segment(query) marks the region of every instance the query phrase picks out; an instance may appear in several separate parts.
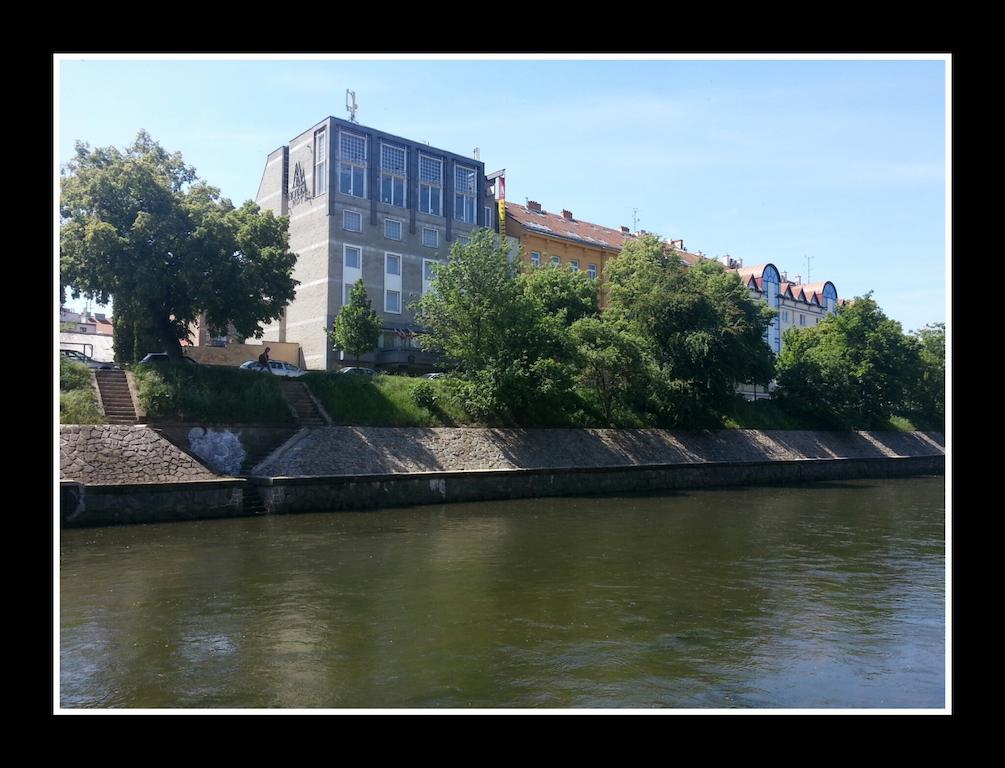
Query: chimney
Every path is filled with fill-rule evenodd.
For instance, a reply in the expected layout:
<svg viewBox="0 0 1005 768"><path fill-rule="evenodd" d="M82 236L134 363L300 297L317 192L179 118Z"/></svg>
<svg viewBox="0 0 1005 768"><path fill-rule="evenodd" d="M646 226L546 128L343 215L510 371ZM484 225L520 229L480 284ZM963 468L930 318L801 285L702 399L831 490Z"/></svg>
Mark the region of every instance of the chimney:
<svg viewBox="0 0 1005 768"><path fill-rule="evenodd" d="M782 274L782 281L784 282L788 282L787 271L783 271Z"/></svg>
<svg viewBox="0 0 1005 768"><path fill-rule="evenodd" d="M630 232L629 228L626 226L621 225L623 226L620 227L622 233L625 234L629 234Z"/></svg>
<svg viewBox="0 0 1005 768"><path fill-rule="evenodd" d="M563 208L562 213L563 217L567 220L573 220L573 215L571 211L564 209Z"/></svg>
<svg viewBox="0 0 1005 768"><path fill-rule="evenodd" d="M528 210L537 212L541 212L542 208L540 203L536 201L528 200L527 205Z"/></svg>

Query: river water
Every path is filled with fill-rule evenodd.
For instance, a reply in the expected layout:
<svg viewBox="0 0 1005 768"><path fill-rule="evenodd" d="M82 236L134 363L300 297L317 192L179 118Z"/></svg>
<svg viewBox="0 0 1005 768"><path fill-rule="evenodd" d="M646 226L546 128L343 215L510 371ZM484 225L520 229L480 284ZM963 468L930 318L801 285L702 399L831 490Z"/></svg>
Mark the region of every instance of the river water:
<svg viewBox="0 0 1005 768"><path fill-rule="evenodd" d="M659 495L525 500L405 508L356 513L311 514L61 531L59 695L62 707L169 708L942 708L945 704L945 514L943 477L663 493Z"/></svg>

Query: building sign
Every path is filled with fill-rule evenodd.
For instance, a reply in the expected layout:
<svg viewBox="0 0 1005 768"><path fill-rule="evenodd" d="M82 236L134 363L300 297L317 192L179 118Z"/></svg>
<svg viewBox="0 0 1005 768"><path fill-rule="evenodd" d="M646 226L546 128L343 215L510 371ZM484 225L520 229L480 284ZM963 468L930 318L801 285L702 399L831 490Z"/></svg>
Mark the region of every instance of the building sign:
<svg viewBox="0 0 1005 768"><path fill-rule="evenodd" d="M301 163L297 162L295 168L293 181L290 193L290 205L296 205L310 199L303 169Z"/></svg>
<svg viewBox="0 0 1005 768"><path fill-rule="evenodd" d="M505 203L505 178L501 176L497 179L498 199L498 215L500 242L505 244L506 232Z"/></svg>

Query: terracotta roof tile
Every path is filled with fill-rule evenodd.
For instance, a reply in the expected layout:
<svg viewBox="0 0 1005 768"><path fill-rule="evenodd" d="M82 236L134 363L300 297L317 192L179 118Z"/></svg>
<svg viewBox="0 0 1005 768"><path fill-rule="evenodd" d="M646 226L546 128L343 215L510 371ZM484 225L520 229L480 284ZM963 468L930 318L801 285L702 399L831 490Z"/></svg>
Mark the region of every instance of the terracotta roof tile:
<svg viewBox="0 0 1005 768"><path fill-rule="evenodd" d="M538 212L529 210L524 206L507 201L506 206L507 217L511 217L530 231L575 240L598 247L603 247L620 251L624 244L631 236L620 231L576 219L566 219L562 215L544 211Z"/></svg>

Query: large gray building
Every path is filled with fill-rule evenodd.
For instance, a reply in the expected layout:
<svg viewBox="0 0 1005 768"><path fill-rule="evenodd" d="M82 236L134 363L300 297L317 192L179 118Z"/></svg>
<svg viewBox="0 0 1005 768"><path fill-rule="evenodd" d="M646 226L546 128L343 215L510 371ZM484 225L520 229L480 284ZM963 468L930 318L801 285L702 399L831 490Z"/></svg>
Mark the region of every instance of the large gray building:
<svg viewBox="0 0 1005 768"><path fill-rule="evenodd" d="M299 255L293 276L299 281L296 297L279 322L266 326L265 340L300 342L306 368L327 370L353 364L347 354L334 350L324 331L330 329L353 284L362 278L370 298L383 323L379 349L364 359L380 368L421 368L435 361L419 350L413 332L418 331L410 305L428 289L434 263L444 261L454 240L467 238L475 227L494 227L494 200L488 196L483 162L329 116L269 155L255 201L264 209L289 217L290 249Z"/></svg>

